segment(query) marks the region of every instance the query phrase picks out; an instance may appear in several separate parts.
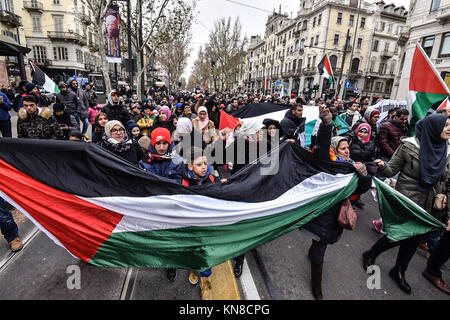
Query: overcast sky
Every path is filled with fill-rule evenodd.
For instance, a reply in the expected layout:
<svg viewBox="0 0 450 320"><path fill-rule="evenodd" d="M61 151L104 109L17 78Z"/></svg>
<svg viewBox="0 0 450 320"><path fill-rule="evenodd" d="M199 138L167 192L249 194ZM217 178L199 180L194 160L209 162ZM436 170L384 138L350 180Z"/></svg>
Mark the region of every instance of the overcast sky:
<svg viewBox="0 0 450 320"><path fill-rule="evenodd" d="M193 22L191 33L192 33L191 46L192 51L188 63L186 70L183 76L189 78L194 61L196 60L199 47L205 44L208 40L208 36L216 21L223 17L230 17L234 20L238 16L242 26L243 35L250 39L250 36L259 34L263 37L265 26L269 13L268 11L272 12L275 7L277 12L281 3L282 12L295 17L300 8L300 0L234 0L232 2L224 0L198 0L197 9L197 21ZM383 0L387 3L393 3L398 6L403 5L408 11L410 0ZM260 9L257 9L234 3L233 2L237 2Z"/></svg>

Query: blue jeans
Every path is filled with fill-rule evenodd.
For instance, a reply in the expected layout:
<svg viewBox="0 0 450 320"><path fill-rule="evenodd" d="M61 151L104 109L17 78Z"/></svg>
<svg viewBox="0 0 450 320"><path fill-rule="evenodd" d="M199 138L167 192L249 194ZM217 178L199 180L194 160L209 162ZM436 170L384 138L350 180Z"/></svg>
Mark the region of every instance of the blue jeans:
<svg viewBox="0 0 450 320"><path fill-rule="evenodd" d="M14 220L10 211L6 208L4 200L0 197L0 229L2 234L4 235L5 239L8 243L15 239L18 235L18 227Z"/></svg>
<svg viewBox="0 0 450 320"><path fill-rule="evenodd" d="M83 119L82 120L80 114L76 112L70 115L74 116L81 130L81 126L80 121L81 121L83 125L82 128L82 134L86 134L87 131L90 123L89 122L89 118L87 117Z"/></svg>

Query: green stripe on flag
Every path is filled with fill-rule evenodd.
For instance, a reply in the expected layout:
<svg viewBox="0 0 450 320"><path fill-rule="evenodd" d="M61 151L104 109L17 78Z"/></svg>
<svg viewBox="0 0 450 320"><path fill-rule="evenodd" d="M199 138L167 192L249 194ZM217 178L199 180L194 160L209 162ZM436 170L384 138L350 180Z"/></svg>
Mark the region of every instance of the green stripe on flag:
<svg viewBox="0 0 450 320"><path fill-rule="evenodd" d="M395 242L441 228L446 228L446 226L408 198L381 181L377 178L373 178L377 189L379 208L383 221L384 229L387 234L387 236L391 241Z"/></svg>
<svg viewBox="0 0 450 320"><path fill-rule="evenodd" d="M411 136L415 136L415 127L416 123L425 117L428 111L432 106L433 104L446 98L447 96L443 94L430 93L422 92L416 92L416 100L412 104L412 114L410 124L411 132Z"/></svg>
<svg viewBox="0 0 450 320"><path fill-rule="evenodd" d="M113 233L110 237L101 247L89 263L96 266L117 267L140 267L173 268L203 270L214 266L245 253L256 247L271 241L304 225L320 215L340 201L349 197L357 187L359 177L355 174L349 184L343 188L326 194L298 208L281 213L259 218L242 221L234 224L208 227L189 227L167 230L155 230L149 231Z"/></svg>

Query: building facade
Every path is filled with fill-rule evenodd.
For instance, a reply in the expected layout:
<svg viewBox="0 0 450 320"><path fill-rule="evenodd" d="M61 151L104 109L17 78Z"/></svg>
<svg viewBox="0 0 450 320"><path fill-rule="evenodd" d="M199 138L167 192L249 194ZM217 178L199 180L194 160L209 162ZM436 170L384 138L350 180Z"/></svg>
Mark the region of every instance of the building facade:
<svg viewBox="0 0 450 320"><path fill-rule="evenodd" d="M442 78L450 88L450 0L412 0L410 10L407 19L406 27L402 32L398 43L401 48L401 61L395 81L392 97L398 100L406 100L408 95L409 87L409 78L413 56L417 43L421 44L427 54L430 58Z"/></svg>
<svg viewBox="0 0 450 320"><path fill-rule="evenodd" d="M402 7L397 7L380 3L376 4L357 0L306 0L300 2L302 8L294 20L280 13L274 13L268 17L264 39L255 37L248 51L247 62L254 62L246 68L245 82L248 90L257 91L261 89L264 75L255 70L255 55L270 49L275 38L275 69L268 69L269 79L268 93L279 92L279 88L269 81L288 83L287 94L305 93L316 97L328 89L333 89L340 97L353 95L357 93L375 97L380 96L389 97L394 83L394 74L390 74L391 68L397 69L400 51L397 41L405 25L407 11ZM330 86L328 80L321 77L318 70L318 64L325 55L329 56L336 82ZM278 24L282 17L286 20L283 28L269 32ZM280 38L285 49L284 53L276 40ZM345 88L345 82L350 82L350 88Z"/></svg>

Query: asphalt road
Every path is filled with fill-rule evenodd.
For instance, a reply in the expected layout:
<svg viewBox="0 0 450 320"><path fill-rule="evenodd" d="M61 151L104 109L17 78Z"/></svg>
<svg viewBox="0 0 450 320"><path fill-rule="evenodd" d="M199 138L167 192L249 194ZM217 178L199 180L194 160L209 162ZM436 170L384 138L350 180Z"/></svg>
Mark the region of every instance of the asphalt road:
<svg viewBox="0 0 450 320"><path fill-rule="evenodd" d="M174 283L169 283L164 269L97 268L80 261L58 246L43 233L39 231L35 233L35 226L25 218L19 222L19 231L22 238L32 234L24 249L11 256L6 242L0 239L0 299L25 300L29 299L46 300L117 300L121 299L138 300L200 300L200 287L189 285L186 271L182 269ZM341 239L335 244L328 247L325 257L323 280L322 284L324 299L333 300L448 300L449 296L434 288L421 274L426 264L425 252L419 248L411 263L406 276L412 288L412 295L405 295L388 276L389 269L394 265L398 247L384 253L376 261L380 271L380 289L369 289L367 285L368 276L363 270L361 264L361 255L381 236L373 230L371 223L372 219L378 218L378 208L369 192L362 197L366 205L364 210L358 210L358 221L355 231L345 231ZM245 256L249 269L245 269L243 276L238 282L242 298L269 300L313 300L310 290L310 269L307 251L311 243L311 238L307 233L296 230L256 249ZM73 266L78 267L80 272L80 288L69 289ZM450 283L449 262L443 269L443 279ZM256 291L249 291L249 282Z"/></svg>

